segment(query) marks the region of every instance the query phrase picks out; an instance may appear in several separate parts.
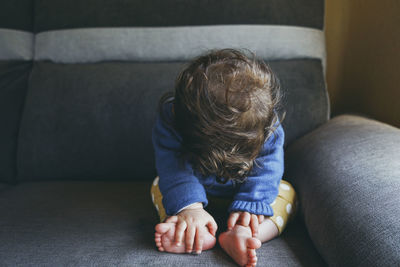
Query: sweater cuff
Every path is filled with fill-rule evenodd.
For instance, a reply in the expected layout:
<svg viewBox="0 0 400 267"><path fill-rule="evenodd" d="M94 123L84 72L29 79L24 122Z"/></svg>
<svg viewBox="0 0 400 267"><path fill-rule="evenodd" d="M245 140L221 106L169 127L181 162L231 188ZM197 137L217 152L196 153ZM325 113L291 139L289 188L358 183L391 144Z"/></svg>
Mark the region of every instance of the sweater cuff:
<svg viewBox="0 0 400 267"><path fill-rule="evenodd" d="M189 205L197 202L201 202L205 208L208 204L208 201L203 186L197 183L186 183L175 187L163 195L163 199L162 201L167 215L170 216L175 215L185 207Z"/></svg>
<svg viewBox="0 0 400 267"><path fill-rule="evenodd" d="M264 202L252 202L246 201L237 200L233 201L228 210L229 212L240 211L246 211L252 214L269 216L273 216L273 210L270 205Z"/></svg>

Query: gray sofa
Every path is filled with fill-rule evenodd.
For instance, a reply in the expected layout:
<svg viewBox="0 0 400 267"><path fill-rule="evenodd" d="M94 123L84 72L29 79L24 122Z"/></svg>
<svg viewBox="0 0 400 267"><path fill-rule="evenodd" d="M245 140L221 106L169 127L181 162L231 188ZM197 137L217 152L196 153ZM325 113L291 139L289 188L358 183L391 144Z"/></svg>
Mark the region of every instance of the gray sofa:
<svg viewBox="0 0 400 267"><path fill-rule="evenodd" d="M325 83L324 2L320 0L155 1L95 0L3 0L0 6L0 266L234 266L234 262L218 247L197 256L162 253L157 251L153 242L154 226L158 219L149 194L151 180L156 176L151 140L151 128L155 118L157 101L163 92L173 90L175 76L191 58L210 49L230 47L250 49L270 64L280 79L284 95L285 121L285 179L291 182L299 194L300 208L296 218L281 236L265 244L257 251L259 266L400 266L400 129L355 114L330 118L329 101ZM208 208L223 222L226 212L223 206L211 203Z"/></svg>

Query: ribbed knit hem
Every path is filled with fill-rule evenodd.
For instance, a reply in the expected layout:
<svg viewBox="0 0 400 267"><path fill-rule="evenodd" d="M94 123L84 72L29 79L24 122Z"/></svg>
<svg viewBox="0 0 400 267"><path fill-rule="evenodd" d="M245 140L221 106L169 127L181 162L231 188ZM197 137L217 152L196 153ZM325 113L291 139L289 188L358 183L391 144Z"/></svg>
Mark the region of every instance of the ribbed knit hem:
<svg viewBox="0 0 400 267"><path fill-rule="evenodd" d="M273 210L269 205L264 202L251 202L238 200L234 200L236 201L233 201L228 210L229 212L238 211L246 211L250 213L258 215L273 216Z"/></svg>

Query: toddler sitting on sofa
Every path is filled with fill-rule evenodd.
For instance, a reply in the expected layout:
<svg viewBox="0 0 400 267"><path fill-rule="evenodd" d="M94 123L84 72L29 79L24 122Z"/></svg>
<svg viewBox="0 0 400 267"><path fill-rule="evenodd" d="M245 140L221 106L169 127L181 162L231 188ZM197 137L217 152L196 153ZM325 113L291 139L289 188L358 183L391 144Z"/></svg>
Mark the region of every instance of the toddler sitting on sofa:
<svg viewBox="0 0 400 267"><path fill-rule="evenodd" d="M271 69L263 62L238 50L232 49L222 49L209 52L194 59L178 76L173 94L164 94L159 103L159 111L152 135L158 177L154 180L151 190L152 199L162 221L156 225L155 242L159 250L174 253L200 253L213 247L216 243L217 225L212 215L204 209L208 203L207 195L231 199L226 230L218 236L218 241L222 248L241 266L255 266L257 262L256 251L262 244L280 235L296 210L296 194L291 185L282 179L284 169L283 158L284 133L277 110L280 98L278 81Z"/></svg>

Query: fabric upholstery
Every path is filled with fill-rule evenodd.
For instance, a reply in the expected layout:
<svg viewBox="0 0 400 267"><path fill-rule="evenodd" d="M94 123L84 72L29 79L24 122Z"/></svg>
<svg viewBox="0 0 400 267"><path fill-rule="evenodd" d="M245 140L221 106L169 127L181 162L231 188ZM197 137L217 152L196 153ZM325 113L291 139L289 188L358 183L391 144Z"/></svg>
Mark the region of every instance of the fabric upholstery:
<svg viewBox="0 0 400 267"><path fill-rule="evenodd" d="M237 266L219 247L203 252L200 256L170 254L158 252L154 244L154 227L158 220L156 212L152 205L150 194L151 178L148 182L62 182L64 181L24 183L0 193L0 213L3 217L0 221L0 255L2 266L178 266ZM257 251L259 266L324 266L324 263L317 253L308 237L303 224L297 221L288 225L285 231L280 237L265 244ZM213 213L226 215L226 211L214 205Z"/></svg>
<svg viewBox="0 0 400 267"><path fill-rule="evenodd" d="M0 61L0 142L0 181L6 181L11 182L15 181L16 171L16 155L18 131L27 88L28 78L32 65L30 62L16 61Z"/></svg>
<svg viewBox="0 0 400 267"><path fill-rule="evenodd" d="M104 1L66 1L30 0L17 1L3 0L0 7L0 60L31 60L36 45L42 46L31 32L51 35L48 31L56 32L63 30L107 27L138 28L178 26L186 27L197 26L230 27L234 26L245 27L254 26L254 28L267 26L299 28L303 28L312 33L310 38L306 38L307 34L289 35L299 43L294 47L301 47L301 39L308 41L302 44L307 53L293 53L290 39L282 35L275 37L263 36L272 39L271 44L275 42L276 50L272 48L268 56L260 53L262 57L270 59L277 58L321 58L325 61L323 47L321 51L324 10L324 1L319 0L271 1L261 1L257 0L252 2L241 0L216 2L204 1L159 1L150 3L146 1L126 1L118 0L111 3ZM116 169L116 175L125 178L142 175L142 171L132 172L133 166L127 164L127 160L120 160L116 155L112 161L95 171L97 164L93 159L86 159L79 163L84 167L75 172L71 170L61 175L51 176L53 170L41 171L42 165L35 166L34 161L26 161L34 155L29 154L17 156L25 159L16 166L15 157L17 146L17 140L13 139L18 128L13 127L5 132L14 131L13 138L0 140L6 144L3 157L7 157L0 167L0 180L15 180L15 169L21 170L20 177L25 177L27 172L32 177L37 177L41 179L57 179L61 177L71 177L71 171L73 177L91 177L101 180ZM31 151L34 147L36 152L51 149L48 144L43 147L25 146L25 138L40 138L34 133L25 132L22 136L22 147L18 151ZM251 42L239 45L264 53L267 49L256 45L264 46L254 38L252 47ZM317 116L326 117L325 112L327 107L326 92L324 92L325 103L318 102L317 109L321 112ZM126 60L126 54L117 53L118 57L105 57L99 59L113 62L117 60ZM178 61L186 61L194 54L187 54L184 58L173 57L163 59L171 62ZM20 110L24 109L21 100L25 97L20 90L19 101L15 107ZM19 125L20 113L15 113L9 117L14 118L13 125ZM314 118L305 123L316 125L324 121ZM62 54L65 43L57 45L56 54ZM114 150L109 146L103 150L116 154L120 151L118 147ZM136 161L144 163L152 162L150 157L145 157ZM90 55L78 42L76 46L81 48L82 55ZM8 125L11 119L6 116L4 122L0 119L0 124ZM30 173L25 171L25 164L29 164L34 171ZM160 54L150 52L154 60L160 60ZM148 60L145 58L127 58L130 62L140 60ZM220 40L215 40L215 46L227 45ZM301 125L297 134L304 133L306 128ZM60 162L67 157L62 156L51 160ZM8 103L15 103L16 99L3 99ZM145 120L144 132L148 128L149 120ZM34 120L42 120L45 116L53 116L48 114L41 118L35 117ZM166 75L170 78L175 76L169 71ZM49 97L38 101L45 104ZM310 97L322 99L321 94ZM200 48L189 51L204 52ZM153 175L155 171L151 170L145 173ZM105 173L100 171L109 167L115 169L107 169ZM311 55L309 51L316 52L317 56ZM68 160L77 161L81 156ZM158 92L151 92L150 94L159 96ZM28 96L28 107L32 108L30 101ZM88 71L89 79L94 78ZM28 89L20 87L25 93ZM209 39L204 32L204 39ZM90 149L95 149L89 142ZM57 169L57 164L50 168ZM88 49L92 52L99 50L93 49ZM23 131L31 131L25 127ZM110 38L114 41L120 38ZM75 82L69 84L75 87ZM324 84L320 90L325 90ZM241 40L248 39L240 36ZM35 95L37 91L29 93ZM30 69L25 73L29 75ZM159 42L156 38L153 42ZM103 163L107 160L99 160ZM66 170L65 166L60 170ZM135 156L133 161L139 157ZM34 88L35 84L29 87ZM55 105L50 104L54 109ZM99 46L99 41L95 45Z"/></svg>
<svg viewBox="0 0 400 267"><path fill-rule="evenodd" d="M17 0L19 1L11 0L1 0L0 9L0 28L5 28L23 31L33 31L33 0Z"/></svg>
<svg viewBox="0 0 400 267"><path fill-rule="evenodd" d="M75 28L98 27L151 26L212 25L235 24L261 24L286 25L310 27L319 29L323 29L324 1L318 0L271 0L267 1L257 0L250 1L244 0L237 0L209 1L203 0L191 1L171 0L167 1L161 0L154 1L138 0L133 1L119 0L110 1L100 0L88 0L84 1L76 0L63 1L47 0L35 0L34 5L34 17L35 33L39 32L58 29L70 29Z"/></svg>
<svg viewBox="0 0 400 267"><path fill-rule="evenodd" d="M204 253L200 256L176 255L156 252L153 242L153 231L157 216L152 209L148 183L120 181L126 179L148 180L155 176L150 139L150 130L155 114L155 106L161 93L172 89L174 77L187 59L172 57L168 63L155 62L147 63L131 58L102 58L102 64L56 64L44 61L29 61L34 52L27 56L29 49L39 45L32 33L46 35L46 31L108 27L147 27L223 25L264 25L307 27L321 35L324 25L324 1L317 0L225 1L143 1L114 1L2 0L0 6L0 48L2 53L0 65L0 191L0 266L126 266L171 265L234 266L233 261L218 248ZM288 144L326 121L330 115L321 60L297 53L293 58L286 53L289 48L282 44L276 56L290 60L270 62L281 80L285 92L284 103L288 108L288 115L284 123ZM313 247L303 223L298 219L280 237L266 244L258 252L260 266L323 266L324 262ZM221 224L225 224L224 212L219 205L210 205ZM105 180L118 182L89 182L85 180ZM309 48L321 47L314 41ZM17 173L20 184L12 187L16 180ZM286 42L281 35L277 42ZM80 180L64 182L59 179ZM54 180L50 182L38 182L38 180Z"/></svg>
<svg viewBox="0 0 400 267"><path fill-rule="evenodd" d="M155 118L157 102L162 93L173 90L175 78L185 63L129 63L113 62L93 64L57 64L46 62L36 62L33 69L20 130L18 152L18 180L61 179L138 179L144 177L155 177L154 160L151 139L151 131ZM270 65L280 79L285 94L283 103L287 111L287 116L283 123L288 143L325 122L328 117L327 96L324 86L321 60L286 60L284 61L271 61Z"/></svg>
<svg viewBox="0 0 400 267"><path fill-rule="evenodd" d="M5 190L10 189L8 188L12 187L12 185L8 183L4 183L0 182L0 193Z"/></svg>
<svg viewBox="0 0 400 267"><path fill-rule="evenodd" d="M31 61L33 48L32 44L33 16L33 0L22 0L18 1L10 0L2 0L0 4L0 130L0 182L5 182L14 183L16 175L16 155L18 130L28 83L29 74L32 66Z"/></svg>
<svg viewBox="0 0 400 267"><path fill-rule="evenodd" d="M21 31L17 30L3 29L0 28L0 60L4 61L7 60L32 60L33 56L33 51L34 37L31 32Z"/></svg>
<svg viewBox="0 0 400 267"><path fill-rule="evenodd" d="M400 261L400 155L399 151L400 137L400 129L372 120L356 116L347 115L334 118L324 125L300 139L287 149L287 176L298 192L301 205L301 212L311 238L328 264L334 266L397 266Z"/></svg>
<svg viewBox="0 0 400 267"><path fill-rule="evenodd" d="M35 38L35 60L49 60L56 63L84 63L119 60L124 61L187 61L211 49L234 48L240 49L245 48L255 53L257 57L265 60L305 58L313 58L325 60L325 36L323 31L307 27L268 25L212 25L207 26L155 27L111 27L57 30L38 33Z"/></svg>

